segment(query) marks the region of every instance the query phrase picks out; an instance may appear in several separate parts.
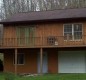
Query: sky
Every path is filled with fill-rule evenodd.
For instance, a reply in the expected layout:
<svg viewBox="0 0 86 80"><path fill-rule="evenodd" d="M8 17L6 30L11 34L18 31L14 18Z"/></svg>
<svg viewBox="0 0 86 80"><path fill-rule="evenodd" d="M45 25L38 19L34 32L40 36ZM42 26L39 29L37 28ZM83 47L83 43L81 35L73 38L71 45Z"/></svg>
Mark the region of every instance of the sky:
<svg viewBox="0 0 86 80"><path fill-rule="evenodd" d="M0 7L2 3L2 0L0 0Z"/></svg>

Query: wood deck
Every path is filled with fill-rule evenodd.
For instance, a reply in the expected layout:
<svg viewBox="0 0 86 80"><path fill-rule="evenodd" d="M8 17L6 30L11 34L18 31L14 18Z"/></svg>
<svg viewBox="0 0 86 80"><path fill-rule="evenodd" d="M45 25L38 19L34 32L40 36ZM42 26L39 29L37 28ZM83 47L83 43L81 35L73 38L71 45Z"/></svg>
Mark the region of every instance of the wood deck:
<svg viewBox="0 0 86 80"><path fill-rule="evenodd" d="M47 37L35 37L21 38L6 38L0 39L0 48L38 48L42 47L46 48L50 47L48 48L59 47L83 47L81 46L85 47L86 45L86 38L84 37L81 38L83 39L75 40L68 40L70 39L64 40L64 36L56 36L58 37L55 36L54 38L50 38L50 39Z"/></svg>

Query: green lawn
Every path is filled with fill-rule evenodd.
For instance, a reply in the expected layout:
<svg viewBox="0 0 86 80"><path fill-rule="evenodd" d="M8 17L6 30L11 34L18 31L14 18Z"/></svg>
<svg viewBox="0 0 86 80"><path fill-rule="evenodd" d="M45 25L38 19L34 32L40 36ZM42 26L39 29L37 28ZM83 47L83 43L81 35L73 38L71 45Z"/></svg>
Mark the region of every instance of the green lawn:
<svg viewBox="0 0 86 80"><path fill-rule="evenodd" d="M15 75L14 74L0 73L0 80L86 80L86 74L45 74L40 76L30 76L30 77L17 76L15 77ZM6 78L8 78L6 79ZM9 78L9 79L8 79Z"/></svg>

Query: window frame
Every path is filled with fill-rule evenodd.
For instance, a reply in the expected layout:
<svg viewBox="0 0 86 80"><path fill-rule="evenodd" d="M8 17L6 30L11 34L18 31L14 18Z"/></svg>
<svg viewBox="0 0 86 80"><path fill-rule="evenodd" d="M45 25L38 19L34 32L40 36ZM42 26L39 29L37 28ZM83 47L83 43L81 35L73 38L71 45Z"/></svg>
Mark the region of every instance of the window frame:
<svg viewBox="0 0 86 80"><path fill-rule="evenodd" d="M74 39L74 25L77 24L81 24L82 26L82 37L83 35L83 23L70 23L66 24L63 24L63 38L64 36L64 29L65 25L72 25L72 36L73 36L71 40L68 41L81 41L82 39L83 38L79 39ZM63 40L66 41L68 40Z"/></svg>
<svg viewBox="0 0 86 80"><path fill-rule="evenodd" d="M25 54L23 53L17 53L17 57L18 59L18 54L23 54L24 55L23 58L23 64L16 63L18 64L16 65L25 65ZM15 66L15 54L13 54L13 63Z"/></svg>

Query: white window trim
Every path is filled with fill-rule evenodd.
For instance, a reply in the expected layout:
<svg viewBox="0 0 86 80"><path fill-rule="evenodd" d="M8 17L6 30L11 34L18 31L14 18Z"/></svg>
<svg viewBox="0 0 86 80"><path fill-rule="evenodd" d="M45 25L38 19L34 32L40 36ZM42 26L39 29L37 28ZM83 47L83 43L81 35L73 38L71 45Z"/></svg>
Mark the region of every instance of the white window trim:
<svg viewBox="0 0 86 80"><path fill-rule="evenodd" d="M74 42L74 24L72 24L72 37L73 35L72 39Z"/></svg>
<svg viewBox="0 0 86 80"><path fill-rule="evenodd" d="M24 63L22 64L17 63L17 65L25 65L25 54L23 53L16 53L19 54L24 54ZM15 59L14 60L15 56L15 52L13 55L13 65L15 65L14 61Z"/></svg>
<svg viewBox="0 0 86 80"><path fill-rule="evenodd" d="M72 37L74 34L74 28L73 30L74 26L72 25L77 24L81 24L82 26L82 37L83 35L83 23L69 23L67 24L63 24L63 38L64 36L64 29L65 25L71 24L72 26ZM70 41L82 41L82 39L74 39L74 38L73 36L72 40L68 40ZM67 41L67 40L63 40L66 41Z"/></svg>

